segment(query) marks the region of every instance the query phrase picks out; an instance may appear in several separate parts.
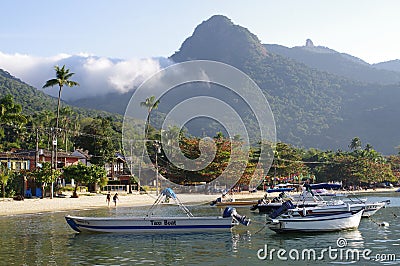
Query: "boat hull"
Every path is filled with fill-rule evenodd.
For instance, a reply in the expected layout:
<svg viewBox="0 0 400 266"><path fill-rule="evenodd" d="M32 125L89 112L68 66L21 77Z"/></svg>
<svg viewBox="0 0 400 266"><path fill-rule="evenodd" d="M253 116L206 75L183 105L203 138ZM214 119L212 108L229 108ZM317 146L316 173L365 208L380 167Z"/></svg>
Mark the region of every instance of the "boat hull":
<svg viewBox="0 0 400 266"><path fill-rule="evenodd" d="M271 213L282 206L282 203L280 202L278 203L274 203L258 204L253 206L252 210L254 210L259 209L257 210L261 213ZM306 203L296 204L294 205L298 208L302 208L305 207L307 208L312 207L316 207L320 204L314 202Z"/></svg>
<svg viewBox="0 0 400 266"><path fill-rule="evenodd" d="M267 189L266 193L267 191L267 193L282 192L290 192L296 189L294 188L274 188L270 189Z"/></svg>
<svg viewBox="0 0 400 266"><path fill-rule="evenodd" d="M369 217L373 215L382 208L386 205L386 202L378 202L374 203L366 203L364 209L364 211L362 217Z"/></svg>
<svg viewBox="0 0 400 266"><path fill-rule="evenodd" d="M135 232L148 233L163 232L161 233L172 232L181 232L188 231L192 232L201 231L213 231L228 230L238 223L230 217L225 218L221 217L133 217L119 217L83 217L69 216L68 214L65 218L69 226L74 230L78 232L116 233L130 233Z"/></svg>
<svg viewBox="0 0 400 266"><path fill-rule="evenodd" d="M224 201L222 202L216 202L214 205L218 207L235 206L235 207L246 206L251 206L258 203L256 202L258 201L228 201L224 202Z"/></svg>
<svg viewBox="0 0 400 266"><path fill-rule="evenodd" d="M333 213L331 214L347 211L357 212L361 210L364 210L362 214L363 218L369 217L373 215L379 210L383 207L384 207L386 203L382 202L378 202L374 203L364 203L346 204L330 205L322 206L318 206L314 208L307 208L306 210L308 216L310 214L319 215L327 213ZM301 215L301 211L299 211L300 216Z"/></svg>
<svg viewBox="0 0 400 266"><path fill-rule="evenodd" d="M311 203L306 203L295 205L298 208L306 208L308 214L320 214L340 212L347 211L351 211L356 212L362 210L364 210L362 217L369 217L375 214L379 210L387 204L385 202L365 203L342 204L332 205L324 205L317 203L309 202ZM271 213L282 205L282 203L270 203L268 204L260 204L256 205L253 209L258 209L260 213Z"/></svg>
<svg viewBox="0 0 400 266"><path fill-rule="evenodd" d="M270 229L278 233L289 232L325 232L347 230L358 228L361 218L363 210L356 213L351 212L347 212L334 214L316 215L312 215L304 217L300 216L283 218L278 219L274 219L269 226Z"/></svg>

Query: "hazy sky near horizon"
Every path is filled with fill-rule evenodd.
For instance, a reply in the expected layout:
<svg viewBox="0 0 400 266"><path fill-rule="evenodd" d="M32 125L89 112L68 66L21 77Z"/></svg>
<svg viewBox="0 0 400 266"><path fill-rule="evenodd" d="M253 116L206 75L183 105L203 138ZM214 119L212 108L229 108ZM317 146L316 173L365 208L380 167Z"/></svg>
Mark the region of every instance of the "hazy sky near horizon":
<svg viewBox="0 0 400 266"><path fill-rule="evenodd" d="M41 0L30 1L18 0L2 0L0 4L1 11L0 52L11 55L15 53L40 57L51 57L62 53L69 54L89 54L104 57L126 59L155 57L159 56L168 57L178 50L183 41L192 34L195 27L203 21L216 14L227 15L234 23L245 27L258 36L262 43L278 44L290 47L304 45L307 38L311 38L315 45L319 45L356 56L370 63L374 63L396 59L400 59L400 35L398 31L400 27L400 1L392 0L329 0L325 1L317 0L250 1L220 0L185 1L173 0L168 1L102 0L71 0L67 1Z"/></svg>

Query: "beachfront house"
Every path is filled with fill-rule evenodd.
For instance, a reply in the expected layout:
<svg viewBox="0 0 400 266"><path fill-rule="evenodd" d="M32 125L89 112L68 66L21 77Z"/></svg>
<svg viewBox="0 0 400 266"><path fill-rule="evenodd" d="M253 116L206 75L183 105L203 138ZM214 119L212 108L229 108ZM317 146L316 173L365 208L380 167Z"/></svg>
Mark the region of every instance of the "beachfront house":
<svg viewBox="0 0 400 266"><path fill-rule="evenodd" d="M78 149L71 153L71 155L79 158L79 162L87 166L89 166L91 165L90 160L91 156L88 153L88 151L85 151Z"/></svg>
<svg viewBox="0 0 400 266"><path fill-rule="evenodd" d="M4 166L13 171L28 170L30 170L31 166L31 162L29 157L24 154L20 154L17 152L0 152L0 163Z"/></svg>
<svg viewBox="0 0 400 266"><path fill-rule="evenodd" d="M127 162L125 156L120 153L116 153L114 158L112 162L106 164L105 167L107 173L108 181L108 185L103 188L104 191L121 191L130 192L133 190L137 190L137 181L132 182L132 176L127 166Z"/></svg>
<svg viewBox="0 0 400 266"><path fill-rule="evenodd" d="M7 152L0 152L0 162L8 168L14 171L18 172L22 170L30 171L34 171L37 167L41 167L43 162L52 162L52 152L48 150L40 149L38 151L32 150L14 150ZM41 197L41 187L36 182L33 178L27 176L24 181L24 189L23 194L27 197L36 196ZM71 165L78 164L80 157L71 154L66 152L57 152L57 168L62 170L62 167Z"/></svg>

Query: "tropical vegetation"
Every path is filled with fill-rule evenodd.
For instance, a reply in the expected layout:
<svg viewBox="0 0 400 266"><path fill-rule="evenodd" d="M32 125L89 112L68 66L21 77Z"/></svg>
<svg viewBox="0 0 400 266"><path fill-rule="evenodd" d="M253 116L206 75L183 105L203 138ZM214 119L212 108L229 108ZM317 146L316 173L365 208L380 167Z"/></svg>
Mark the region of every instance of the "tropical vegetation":
<svg viewBox="0 0 400 266"><path fill-rule="evenodd" d="M264 174L256 172L255 167L259 160L260 147L256 145L251 147L248 156L244 171L239 171L241 167L240 162L230 168L229 176L239 177L236 185L242 187L249 187L251 178L256 174L261 175L258 180L264 179L266 184L274 185L278 182L302 182L307 178L314 182L341 182L346 186L367 186L384 182L399 182L399 175L400 157L397 155L385 156L378 152L368 143L363 147L360 137L355 137L349 141L348 151L336 150L338 151L299 148L289 144L280 142L275 144L274 159L269 169L269 165L263 165ZM60 109L60 148L70 151L78 147L89 151L92 156L92 167L81 164L65 167L62 174L66 180L74 179L78 184L87 186L98 184L105 185L107 181L104 168L104 164L111 161L116 152L122 152L121 135L121 123L110 117L82 117L67 106ZM203 141L202 152L211 154L215 153L215 158L207 167L198 171L183 170L177 165L171 164L165 153L176 155L174 148L176 143L181 151L188 159L195 159L201 156L199 148L201 138L193 136L175 127L171 127L167 130L162 132L147 123L146 132L146 148L151 160L151 164L145 164L140 167L144 169L153 169L157 151L153 148L156 141L161 145L158 157L159 172L164 177L175 183L183 185L193 185L214 180L224 172L229 163L233 150L240 150L242 143L239 136L232 138L225 137L221 132L217 132L213 139L215 146ZM14 103L12 96L8 95L0 99L2 111L0 118L3 130L1 137L2 150L6 151L9 147L30 148L37 132L39 148L48 148L52 137L49 127L57 121L52 111L42 111L33 116L28 117L23 115L21 106ZM8 196L18 194L21 190L21 178L28 176L34 177L44 190L51 183L61 176L61 172L54 170L49 163L44 163L41 167L30 173L10 173L2 166L0 181L2 185L2 196ZM149 109L155 109L159 103L149 98L149 104L145 107ZM132 154L132 158L143 156L139 153ZM131 169L137 176L140 168ZM13 130L11 134L6 131ZM163 135L165 142L161 141Z"/></svg>
<svg viewBox="0 0 400 266"><path fill-rule="evenodd" d="M260 87L268 99L275 116L280 142L274 143L275 153L271 167L263 165L264 173L255 172L260 152L259 143L252 143L244 171L238 179L238 186L248 186L253 175L259 175L269 184L284 181L299 182L307 178L317 181L340 181L349 186L385 182L398 182L400 161L398 155L386 156L374 149L371 144L363 145L362 139L372 139L387 150L386 139L366 138L378 130L389 134L391 144L396 141L397 134L390 134L388 126L375 127L361 110L371 110L367 113L380 122L385 113L378 112L388 106L398 110L398 104L394 99L398 89L396 85L380 86L373 84L365 84L316 70L268 51L256 36L243 27L233 24L227 17L215 16L197 27L193 34L171 58L175 63L193 59L207 59L228 63L247 73ZM82 165L62 169L67 180L79 172L76 180L81 186L96 183L105 183L100 172L93 170L111 161L116 152L122 153L121 127L121 116L104 112L72 107L61 101L61 93L64 86L74 87L80 84L70 80L74 74L64 66L55 66L56 78L48 80L43 87L59 86L58 98L53 98L26 84L0 69L0 151L9 151L13 149L50 149L55 138L58 150L69 152L79 148L90 152L93 169ZM242 143L239 135L232 138L226 137L219 126L206 128L198 122L196 130L173 128L161 132L158 125L150 126L150 114L156 122L166 112L175 106L175 102L161 99L162 104L153 95L140 104L148 112L145 131L145 142L136 134L143 129L135 124L125 131L132 131L132 139L128 140L131 150L131 164L127 167L137 176L143 168L151 176L156 159L161 175L179 184L190 185L213 180L225 170L230 161L232 150L240 150ZM198 171L182 170L179 166L171 164L166 156L166 152L175 156L177 146L187 158L195 159L202 158L199 147L203 133L213 138L215 145L204 142L204 152L211 154L215 147L215 159L205 168ZM41 168L32 173L9 173L1 175L2 195L13 195L21 190L17 187L24 176L31 175L41 184L51 183L59 176L58 172L50 171L45 163ZM224 93L219 94L218 86L193 84L172 97L175 101L192 92L204 94L216 92L222 98L247 116L245 104L232 97L226 97ZM302 148L307 147L327 147L332 139L338 140L332 146L347 146L348 150L324 150L320 148ZM140 166L145 151L152 161ZM232 175L236 175L242 161L230 169ZM249 118L249 131L254 131L255 122ZM364 130L360 130L351 123L361 123ZM161 142L160 152L155 149L155 142ZM126 94L118 97L129 99ZM369 106L372 101L377 108ZM125 107L119 100L118 105Z"/></svg>

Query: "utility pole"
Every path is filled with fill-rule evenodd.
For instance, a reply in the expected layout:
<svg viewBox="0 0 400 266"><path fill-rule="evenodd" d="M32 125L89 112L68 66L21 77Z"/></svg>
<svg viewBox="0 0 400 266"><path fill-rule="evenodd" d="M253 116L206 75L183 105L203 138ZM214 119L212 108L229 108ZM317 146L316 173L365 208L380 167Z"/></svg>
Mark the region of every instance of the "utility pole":
<svg viewBox="0 0 400 266"><path fill-rule="evenodd" d="M161 147L158 141L155 141L153 145L154 145L155 151L155 157L156 173L156 194L158 197L159 193L159 179L158 162L158 153L162 152L161 151Z"/></svg>
<svg viewBox="0 0 400 266"><path fill-rule="evenodd" d="M131 177L129 179L129 190L128 190L130 194L132 193L132 189L131 178L134 176L133 171L133 141L131 140L129 141L130 145L130 169Z"/></svg>
<svg viewBox="0 0 400 266"><path fill-rule="evenodd" d="M52 168L52 172L57 169L57 127L54 132L52 128L52 163L51 162ZM50 198L53 199L54 187L54 182L52 179L51 185ZM53 159L54 156L54 161Z"/></svg>
<svg viewBox="0 0 400 266"><path fill-rule="evenodd" d="M38 149L39 135L38 128L36 128L36 142L35 157L35 168L36 170L39 160L39 147Z"/></svg>

